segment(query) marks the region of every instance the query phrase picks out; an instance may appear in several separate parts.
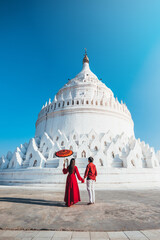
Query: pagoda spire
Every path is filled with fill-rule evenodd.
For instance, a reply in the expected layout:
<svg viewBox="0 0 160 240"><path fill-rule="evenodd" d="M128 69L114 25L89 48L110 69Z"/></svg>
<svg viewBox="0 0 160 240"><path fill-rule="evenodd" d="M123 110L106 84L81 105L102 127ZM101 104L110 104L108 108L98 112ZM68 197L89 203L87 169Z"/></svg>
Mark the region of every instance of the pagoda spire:
<svg viewBox="0 0 160 240"><path fill-rule="evenodd" d="M85 47L85 52L83 60L83 64L86 63L90 64L89 63L89 59L87 55L87 49Z"/></svg>

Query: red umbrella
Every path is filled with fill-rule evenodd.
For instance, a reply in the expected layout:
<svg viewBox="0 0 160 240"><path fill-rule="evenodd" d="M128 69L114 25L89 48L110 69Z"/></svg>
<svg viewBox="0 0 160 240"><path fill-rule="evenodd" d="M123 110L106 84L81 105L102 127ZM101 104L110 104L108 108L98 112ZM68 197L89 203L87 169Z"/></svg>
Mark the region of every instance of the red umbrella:
<svg viewBox="0 0 160 240"><path fill-rule="evenodd" d="M63 150L58 151L54 154L58 157L64 157L62 158L70 156L74 153L72 152L74 151L65 149Z"/></svg>

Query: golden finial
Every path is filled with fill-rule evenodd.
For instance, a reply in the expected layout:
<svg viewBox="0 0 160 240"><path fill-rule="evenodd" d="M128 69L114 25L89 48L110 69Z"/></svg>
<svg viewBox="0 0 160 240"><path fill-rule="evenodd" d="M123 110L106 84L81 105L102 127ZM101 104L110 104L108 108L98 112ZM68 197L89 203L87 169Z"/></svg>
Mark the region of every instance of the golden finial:
<svg viewBox="0 0 160 240"><path fill-rule="evenodd" d="M87 49L85 47L85 52L83 60L83 65L85 62L89 63L89 59L87 55Z"/></svg>

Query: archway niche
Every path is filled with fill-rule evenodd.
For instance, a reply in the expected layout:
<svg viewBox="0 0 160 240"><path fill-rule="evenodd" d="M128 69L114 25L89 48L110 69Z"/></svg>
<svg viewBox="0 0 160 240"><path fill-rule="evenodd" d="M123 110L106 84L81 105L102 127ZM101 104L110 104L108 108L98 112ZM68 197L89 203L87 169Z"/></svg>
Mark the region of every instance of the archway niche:
<svg viewBox="0 0 160 240"><path fill-rule="evenodd" d="M94 149L96 151L98 151L98 147L96 145Z"/></svg>
<svg viewBox="0 0 160 240"><path fill-rule="evenodd" d="M36 167L37 165L37 160L34 160L33 167Z"/></svg>
<svg viewBox="0 0 160 240"><path fill-rule="evenodd" d="M82 158L86 158L86 153L83 149L81 156Z"/></svg>
<svg viewBox="0 0 160 240"><path fill-rule="evenodd" d="M103 162L102 159L99 159L100 165L103 166Z"/></svg>
<svg viewBox="0 0 160 240"><path fill-rule="evenodd" d="M131 161L132 166L136 167L135 166L135 164L133 158Z"/></svg>

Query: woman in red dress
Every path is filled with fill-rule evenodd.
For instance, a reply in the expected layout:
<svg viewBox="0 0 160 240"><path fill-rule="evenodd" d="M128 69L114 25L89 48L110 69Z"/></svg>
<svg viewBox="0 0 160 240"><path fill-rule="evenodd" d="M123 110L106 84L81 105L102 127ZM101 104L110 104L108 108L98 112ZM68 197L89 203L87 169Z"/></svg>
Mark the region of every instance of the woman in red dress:
<svg viewBox="0 0 160 240"><path fill-rule="evenodd" d="M75 174L76 174L79 180L83 183L84 183L84 179L80 176L78 169L75 165L75 160L73 157L70 162L70 164L66 169L65 166L65 162L63 165L63 173L65 174L69 173L67 177L66 184L65 195L64 200L67 206L69 207L74 204L80 201L81 201L80 196L79 188L78 185L77 180Z"/></svg>

